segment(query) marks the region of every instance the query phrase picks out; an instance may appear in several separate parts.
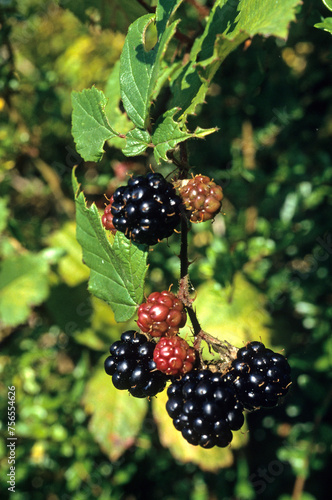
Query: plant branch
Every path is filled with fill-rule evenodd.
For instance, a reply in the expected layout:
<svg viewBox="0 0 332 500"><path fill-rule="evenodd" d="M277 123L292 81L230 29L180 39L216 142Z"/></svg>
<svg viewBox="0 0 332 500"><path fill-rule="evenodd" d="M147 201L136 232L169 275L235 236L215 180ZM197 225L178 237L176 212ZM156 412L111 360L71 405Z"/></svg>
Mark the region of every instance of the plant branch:
<svg viewBox="0 0 332 500"><path fill-rule="evenodd" d="M188 221L185 215L185 213L181 213L181 236L180 259L180 279L181 279L185 278L188 274L189 263L188 258L188 237L187 239L188 231Z"/></svg>
<svg viewBox="0 0 332 500"><path fill-rule="evenodd" d="M200 5L197 1L198 0L186 0L188 4L189 4L195 8L198 13L200 18L202 19L209 15L210 11L210 9L204 6Z"/></svg>
<svg viewBox="0 0 332 500"><path fill-rule="evenodd" d="M138 3L150 13L155 13L156 9L156 7L153 7L149 5L143 0L136 0Z"/></svg>

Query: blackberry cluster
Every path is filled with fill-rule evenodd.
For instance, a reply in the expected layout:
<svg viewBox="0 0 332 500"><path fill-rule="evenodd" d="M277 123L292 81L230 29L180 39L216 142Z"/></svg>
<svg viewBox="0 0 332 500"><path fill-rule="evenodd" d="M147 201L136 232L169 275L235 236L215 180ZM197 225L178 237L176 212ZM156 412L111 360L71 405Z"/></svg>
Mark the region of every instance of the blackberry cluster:
<svg viewBox="0 0 332 500"><path fill-rule="evenodd" d="M176 429L181 431L183 437L192 445L198 445L204 448L210 448L214 446L225 447L232 441L232 430L239 430L244 423L243 408L242 404L238 402L233 385L219 373L213 373L208 370L194 370L185 375L182 379L174 381L167 390L168 398L166 409Z"/></svg>
<svg viewBox="0 0 332 500"><path fill-rule="evenodd" d="M238 350L236 359L232 361L230 370L226 375L227 380L232 383L238 398L246 409L250 410L261 407L273 407L278 404L280 397L284 396L288 391L291 381L290 373L291 369L285 357L265 347L263 343L256 341L247 344L245 347Z"/></svg>
<svg viewBox="0 0 332 500"><path fill-rule="evenodd" d="M163 239L171 236L174 230L180 224L180 214L181 198L177 196L174 188L172 184L166 181L162 175L158 173L150 173L145 176L135 176L129 179L127 186L121 186L114 192L111 210L113 217L113 224L115 228L125 234L126 237L140 244L154 245Z"/></svg>
<svg viewBox="0 0 332 500"><path fill-rule="evenodd" d="M166 382L168 378L165 374L156 369L156 365L153 359L153 353L156 344L134 330L124 332L121 336L121 339L113 343L110 348L110 356L107 357L104 365L106 373L112 377L112 382L117 389L123 390L128 389L131 395L139 398L150 397L154 396L165 388Z"/></svg>

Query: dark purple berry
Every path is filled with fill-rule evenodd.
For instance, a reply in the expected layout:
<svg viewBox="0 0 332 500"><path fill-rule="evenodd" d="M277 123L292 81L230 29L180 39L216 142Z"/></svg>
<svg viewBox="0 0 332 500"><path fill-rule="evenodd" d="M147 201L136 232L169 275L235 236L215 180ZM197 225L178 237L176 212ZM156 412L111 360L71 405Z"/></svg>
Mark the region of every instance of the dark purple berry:
<svg viewBox="0 0 332 500"><path fill-rule="evenodd" d="M251 410L261 407L272 407L277 405L281 397L286 395L289 389L291 383L290 372L290 367L285 357L266 348L262 342L255 341L238 350L237 357L232 363L230 371L225 375L226 379L232 384L235 390L239 401L243 404L244 408Z"/></svg>
<svg viewBox="0 0 332 500"><path fill-rule="evenodd" d="M139 244L154 245L163 239L172 235L174 230L180 223L180 207L182 203L181 199L176 193L174 188L161 174L155 173L150 173L145 176L132 177L128 182L127 186L122 186L115 191L111 208L111 213L113 217L112 221L114 228L125 234L126 237Z"/></svg>
<svg viewBox="0 0 332 500"><path fill-rule="evenodd" d="M183 437L192 445L198 445L204 448L211 448L215 446L225 447L232 441L232 430L238 430L244 424L243 407L237 400L232 380L230 381L219 373L213 373L208 370L192 370L179 380L175 380L169 387L167 391L168 398L166 409L169 415L173 420L174 427L181 432Z"/></svg>
<svg viewBox="0 0 332 500"><path fill-rule="evenodd" d="M156 368L156 364L153 360L153 354L156 343L149 340L143 335L133 330L125 331L121 336L121 340L114 342L110 348L110 355L106 359L104 364L106 373L112 377L113 385L118 389L123 390L127 389L132 396L140 398L154 396L165 388L167 377Z"/></svg>

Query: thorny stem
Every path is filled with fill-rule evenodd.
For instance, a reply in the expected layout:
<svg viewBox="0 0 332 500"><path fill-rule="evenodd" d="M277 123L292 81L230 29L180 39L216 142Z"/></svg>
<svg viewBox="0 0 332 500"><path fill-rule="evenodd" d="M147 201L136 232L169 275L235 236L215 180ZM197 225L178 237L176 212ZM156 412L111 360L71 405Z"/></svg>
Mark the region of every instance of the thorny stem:
<svg viewBox="0 0 332 500"><path fill-rule="evenodd" d="M188 269L190 264L188 258L188 221L185 213L181 213L181 237L180 260L180 281L181 285L185 288L182 292L185 298L189 298L189 294L188 285L189 282L188 277ZM185 306L188 314L190 318L194 331L195 337L199 335L201 331L201 327L197 317L196 313L190 304L189 300L186 300Z"/></svg>
<svg viewBox="0 0 332 500"><path fill-rule="evenodd" d="M184 210L181 214L181 243L179 259L180 257L180 282L179 297L183 302L192 324L195 338L194 343L194 347L199 353L202 339L216 352L223 358L228 361L233 358L237 351L232 345L225 341L221 341L215 338L211 335L203 331L200 324L195 311L191 304L192 301L189 295L189 276L188 272L190 263L188 259L188 239L189 223ZM186 178L188 173L189 168L186 147L180 148L181 162L179 166L180 170L180 178Z"/></svg>
<svg viewBox="0 0 332 500"><path fill-rule="evenodd" d="M210 11L210 9L204 6L200 5L197 1L198 0L185 0L196 9L200 17L203 18L209 15Z"/></svg>
<svg viewBox="0 0 332 500"><path fill-rule="evenodd" d="M185 214L181 214L181 237L180 260L180 278L182 279L186 276L188 275L188 269L189 265L188 256L188 243L187 239L188 231L188 222L186 218Z"/></svg>

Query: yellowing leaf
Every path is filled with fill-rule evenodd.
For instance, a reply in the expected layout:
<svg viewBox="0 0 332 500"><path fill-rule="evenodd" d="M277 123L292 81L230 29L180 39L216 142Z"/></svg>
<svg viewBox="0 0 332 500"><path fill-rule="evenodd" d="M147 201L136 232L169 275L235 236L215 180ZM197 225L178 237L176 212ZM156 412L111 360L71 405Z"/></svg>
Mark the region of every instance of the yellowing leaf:
<svg viewBox="0 0 332 500"><path fill-rule="evenodd" d="M76 239L76 224L72 221L67 223L59 230L51 234L48 239L48 244L65 250L66 254L59 262L59 273L66 284L70 286L75 286L83 282L88 280L90 273L88 268L82 263L81 248Z"/></svg>
<svg viewBox="0 0 332 500"><path fill-rule="evenodd" d="M25 322L28 317L33 306L41 304L47 297L49 292L48 273L49 267L46 259L40 255L28 253L23 255L17 256L7 259L0 268L0 325L11 326L15 326Z"/></svg>
<svg viewBox="0 0 332 500"><path fill-rule="evenodd" d="M242 347L246 342L254 340L262 341L265 345L269 345L271 332L272 320L269 314L265 308L265 297L252 285L247 281L241 273L237 273L234 278L233 284L224 288L218 283L212 280L204 283L197 290L197 298L194 303L194 307L202 329L218 339L227 341L237 347ZM208 350L204 348L204 356L208 357Z"/></svg>
<svg viewBox="0 0 332 500"><path fill-rule="evenodd" d="M87 385L83 400L84 407L86 412L92 415L89 425L89 429L102 450L112 461L116 461L125 451L135 443L137 435L140 429L147 410L147 401L144 399L135 398L129 395L129 391L121 391L116 389L113 385L110 377L106 374L102 368L96 372Z"/></svg>

